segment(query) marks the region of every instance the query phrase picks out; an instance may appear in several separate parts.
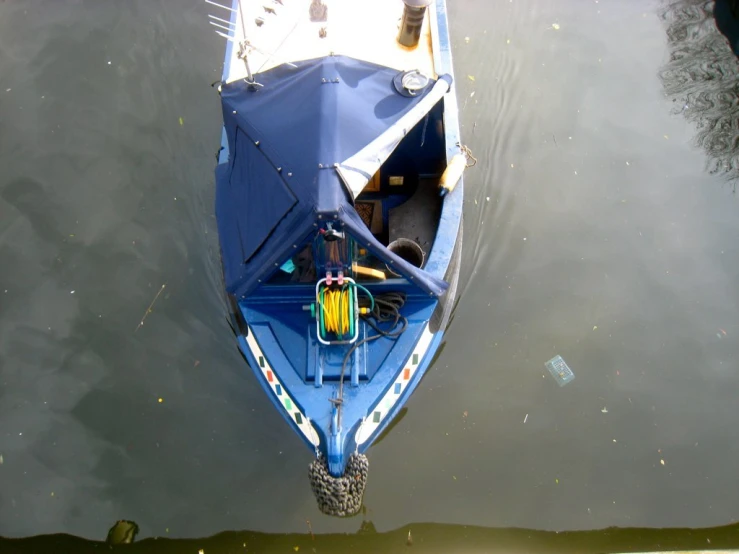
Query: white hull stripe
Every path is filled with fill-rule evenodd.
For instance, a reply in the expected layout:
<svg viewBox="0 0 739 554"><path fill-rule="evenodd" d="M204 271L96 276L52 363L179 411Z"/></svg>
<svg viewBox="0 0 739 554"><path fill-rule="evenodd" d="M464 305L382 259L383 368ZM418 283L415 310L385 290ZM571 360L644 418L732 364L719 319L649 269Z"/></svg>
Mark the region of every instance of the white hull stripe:
<svg viewBox="0 0 739 554"><path fill-rule="evenodd" d="M430 331L427 324L411 355L391 386L368 414L356 434L355 439L357 445L361 445L373 434L386 418L400 398L411 380L417 371L420 364L430 345L433 335Z"/></svg>
<svg viewBox="0 0 739 554"><path fill-rule="evenodd" d="M277 374L273 370L254 337L252 328L248 326L248 332L246 338L246 342L256 361L260 370L280 404L310 443L317 447L321 443L318 435L310 421L305 415L297 406L294 400L289 394L278 378Z"/></svg>

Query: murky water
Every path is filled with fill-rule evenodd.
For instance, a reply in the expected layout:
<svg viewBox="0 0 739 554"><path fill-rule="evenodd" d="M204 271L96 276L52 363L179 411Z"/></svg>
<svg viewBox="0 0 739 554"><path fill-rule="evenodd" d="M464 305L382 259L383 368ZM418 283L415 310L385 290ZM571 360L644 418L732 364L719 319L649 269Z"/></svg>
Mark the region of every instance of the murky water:
<svg viewBox="0 0 739 554"><path fill-rule="evenodd" d="M737 61L715 24L710 1L577 0L449 1L464 140L480 161L468 174L462 295L443 350L392 432L371 450L366 516L382 531L415 521L554 530L595 529L610 526L719 526L738 519L739 497L734 493L739 446L737 388L739 384L739 207L732 180L737 173ZM160 2L13 1L0 5L0 535L18 536L61 531L98 539L117 518L136 519L143 535L204 536L229 528L304 533L308 518L315 533L357 529L360 519L336 520L319 515L307 481L308 452L272 409L236 350L220 298L212 199L214 155L219 139L219 99L209 84L219 78L224 43L207 28L205 3L187 0L174 9ZM543 367L556 353L564 356L577 378L560 389Z"/></svg>

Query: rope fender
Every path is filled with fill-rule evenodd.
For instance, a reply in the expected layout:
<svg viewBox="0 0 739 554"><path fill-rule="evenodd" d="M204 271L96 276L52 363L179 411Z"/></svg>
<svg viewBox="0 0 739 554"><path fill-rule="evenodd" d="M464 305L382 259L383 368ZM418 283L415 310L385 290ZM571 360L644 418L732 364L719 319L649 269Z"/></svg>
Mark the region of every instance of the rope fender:
<svg viewBox="0 0 739 554"><path fill-rule="evenodd" d="M309 478L312 490L317 501L320 511L327 515L341 517L353 516L359 512L362 506L363 495L366 487L369 465L368 459L364 454L354 453L349 458L344 475L340 477L334 477L329 474L326 458L321 453L309 466Z"/></svg>

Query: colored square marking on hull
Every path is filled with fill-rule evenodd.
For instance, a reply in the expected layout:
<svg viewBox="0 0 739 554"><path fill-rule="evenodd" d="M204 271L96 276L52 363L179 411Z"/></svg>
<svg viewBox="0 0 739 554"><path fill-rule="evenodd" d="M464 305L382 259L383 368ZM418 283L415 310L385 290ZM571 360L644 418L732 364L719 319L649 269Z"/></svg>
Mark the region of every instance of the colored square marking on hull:
<svg viewBox="0 0 739 554"><path fill-rule="evenodd" d="M259 358L259 364L261 368L264 368L265 366L265 362L264 357L260 355Z"/></svg>
<svg viewBox="0 0 739 554"><path fill-rule="evenodd" d="M285 406L287 410L292 410L292 403L290 399L288 398L287 397L284 401Z"/></svg>
<svg viewBox="0 0 739 554"><path fill-rule="evenodd" d="M394 394L399 395L401 391L401 383L395 383L394 388Z"/></svg>
<svg viewBox="0 0 739 554"><path fill-rule="evenodd" d="M379 423L381 418L381 412L379 411L375 411L373 414L373 422L375 423Z"/></svg>
<svg viewBox="0 0 739 554"><path fill-rule="evenodd" d="M296 422L298 425L302 424L302 414L301 416L300 412L295 412L294 415Z"/></svg>
<svg viewBox="0 0 739 554"><path fill-rule="evenodd" d="M274 379L274 378L273 374L271 370L268 370L267 373L267 377L269 382L272 383Z"/></svg>
<svg viewBox="0 0 739 554"><path fill-rule="evenodd" d="M403 378L404 380L408 380L410 377L410 368L405 368L403 374Z"/></svg>
<svg viewBox="0 0 739 554"><path fill-rule="evenodd" d="M282 395L282 390L281 385L277 384L276 383L275 388L276 393L278 396Z"/></svg>
<svg viewBox="0 0 739 554"><path fill-rule="evenodd" d="M414 365L418 365L419 361L417 352L416 354L415 352L412 357L412 364Z"/></svg>

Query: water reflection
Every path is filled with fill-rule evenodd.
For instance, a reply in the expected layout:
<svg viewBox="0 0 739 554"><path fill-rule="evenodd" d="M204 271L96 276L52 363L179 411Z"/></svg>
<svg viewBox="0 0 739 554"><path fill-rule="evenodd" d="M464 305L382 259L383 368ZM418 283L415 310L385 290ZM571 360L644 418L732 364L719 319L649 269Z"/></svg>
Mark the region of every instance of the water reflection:
<svg viewBox="0 0 739 554"><path fill-rule="evenodd" d="M415 523L388 532L377 532L371 521L363 521L356 533L314 534L309 522L305 533L276 534L247 531L228 531L210 537L186 539L151 537L134 543L132 532L138 528L134 522L121 520L110 530L107 541L94 541L66 534L41 535L17 539L0 539L0 551L6 554L40 554L66 552L80 554L112 550L118 545L125 545L126 552L158 554L180 552L200 552L204 554L221 554L237 552L263 552L380 553L408 552L421 553L514 553L527 552L547 553L644 552L733 548L739 544L739 524L708 528L676 528L668 529L612 528L589 531L554 532L512 528L492 528L449 524Z"/></svg>
<svg viewBox="0 0 739 554"><path fill-rule="evenodd" d="M733 52L726 37L717 31L714 16L714 2L703 0L672 0L665 3L661 15L667 26L669 60L660 71L659 75L666 93L675 103L673 113L681 114L697 127L695 143L706 151L707 157L706 169L712 174L723 174L735 187L739 174L739 61Z"/></svg>

